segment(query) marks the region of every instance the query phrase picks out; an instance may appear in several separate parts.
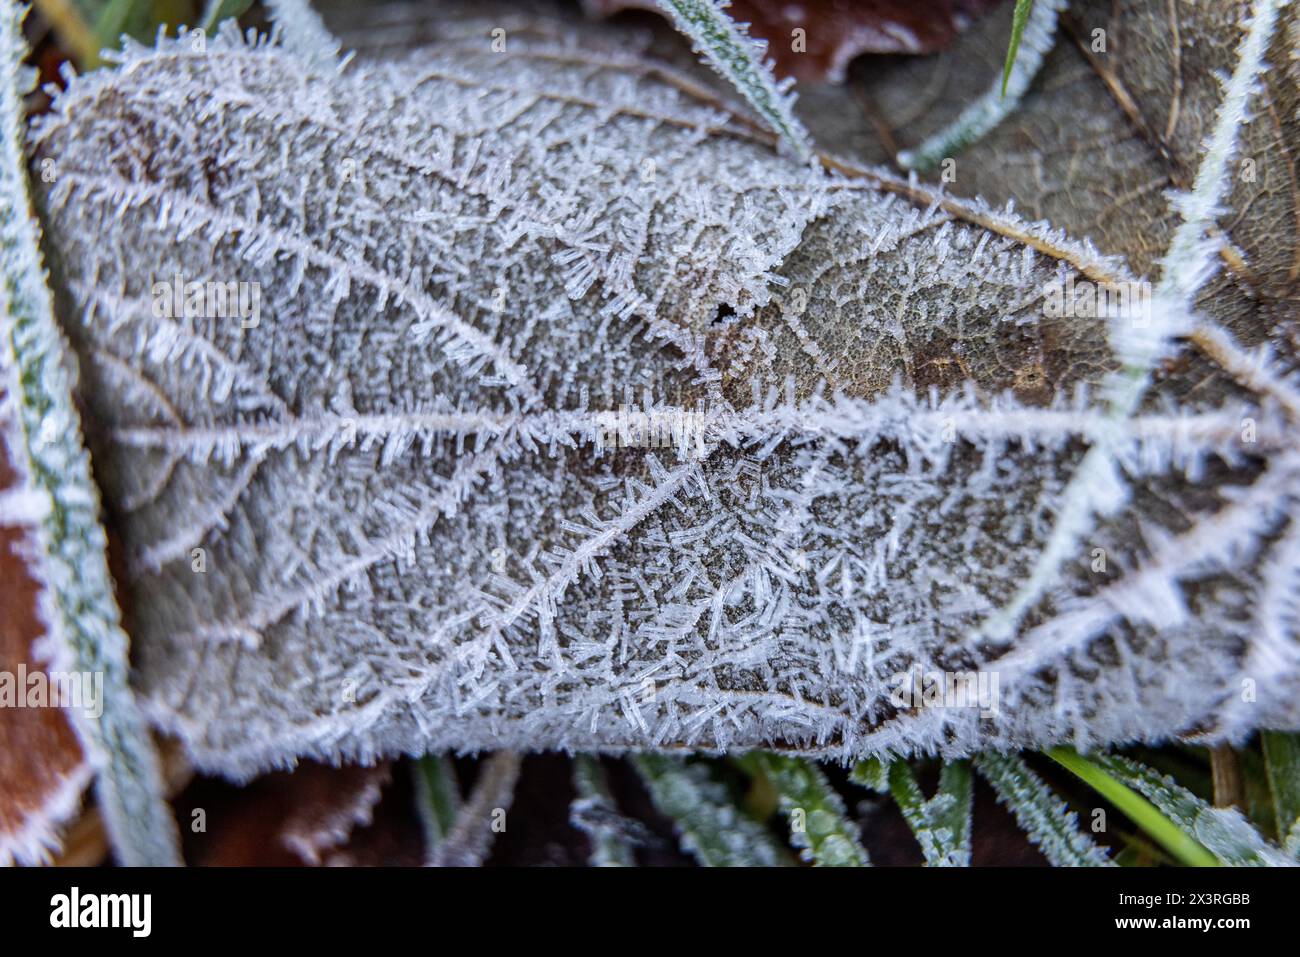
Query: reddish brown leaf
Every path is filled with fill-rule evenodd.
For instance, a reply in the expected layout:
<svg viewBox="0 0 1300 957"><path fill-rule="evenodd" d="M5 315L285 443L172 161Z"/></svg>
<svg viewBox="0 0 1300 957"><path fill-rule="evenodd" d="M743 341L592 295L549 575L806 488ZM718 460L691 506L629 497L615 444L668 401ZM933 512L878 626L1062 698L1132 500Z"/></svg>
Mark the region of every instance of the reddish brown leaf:
<svg viewBox="0 0 1300 957"><path fill-rule="evenodd" d="M780 76L792 76L801 82L844 82L848 63L856 56L867 53L925 54L947 48L972 19L996 4L997 0L802 0L734 0L727 12L737 22L750 24L750 35L770 42L768 51ZM655 0L584 0L584 6L590 15L607 16L623 10L636 9L660 12Z"/></svg>
<svg viewBox="0 0 1300 957"><path fill-rule="evenodd" d="M0 864L47 861L50 852L58 846L58 828L77 811L90 774L75 734L62 710L45 707L0 707ZM37 609L42 586L23 559L35 548L27 528L0 524L0 670L17 678L23 669L30 674L44 668L32 648L45 631ZM0 442L0 494L16 489L20 480L10 461L4 442Z"/></svg>
<svg viewBox="0 0 1300 957"><path fill-rule="evenodd" d="M306 761L293 771L264 775L239 790L214 780L199 780L178 803L178 821L187 840L186 857L191 864L206 866L278 866L377 863L367 849L371 841L376 811L392 778L392 765L330 767ZM419 860L419 835L410 836L411 864ZM407 818L412 818L408 802L400 811Z"/></svg>

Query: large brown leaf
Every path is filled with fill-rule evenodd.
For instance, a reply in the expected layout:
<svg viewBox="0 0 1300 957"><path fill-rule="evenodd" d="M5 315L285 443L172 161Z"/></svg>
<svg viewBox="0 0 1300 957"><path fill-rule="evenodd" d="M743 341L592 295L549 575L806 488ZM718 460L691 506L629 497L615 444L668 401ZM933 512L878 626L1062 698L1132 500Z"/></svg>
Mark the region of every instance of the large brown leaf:
<svg viewBox="0 0 1300 957"><path fill-rule="evenodd" d="M1072 113L1032 100L993 137L1041 128L1031 153L1007 149L1007 170L1029 169L1020 206L1051 211L1115 257L1051 228L867 169L830 176L783 159L749 118L671 67L628 55L617 30L566 45L564 20L454 17L445 38L402 52L408 9L343 34L360 59L341 74L292 52L223 42L130 53L130 68L74 83L34 141L60 170L44 199L106 481L126 541L138 614L138 678L154 719L180 736L200 764L240 778L301 753L331 759L433 749L787 749L840 758L903 750L957 754L1051 743L1239 737L1255 727L1300 727L1292 571L1297 545L1294 387L1232 346L1163 379L1133 423L1118 423L1094 398L1127 357L1124 323L1051 315L1042 300L1053 282L1124 281L1156 260L1158 233L1130 243L1124 202L1091 209L1087 197L1160 195L1146 162L1157 150L1101 107L1079 120L1108 146L1117 180L1069 164ZM1102 448L1108 517L1067 532L1068 553L1010 634L984 628L1037 575L1087 447ZM912 671L999 675L1002 697L990 707L937 707L897 698L899 677ZM261 313L177 315L155 282L258 282ZM628 432L602 442L622 407L677 422L688 442L666 450ZM993 165L991 138L958 160L958 179ZM1181 321L1190 304L1172 298L1158 304ZM1151 202L1151 230L1173 227Z"/></svg>

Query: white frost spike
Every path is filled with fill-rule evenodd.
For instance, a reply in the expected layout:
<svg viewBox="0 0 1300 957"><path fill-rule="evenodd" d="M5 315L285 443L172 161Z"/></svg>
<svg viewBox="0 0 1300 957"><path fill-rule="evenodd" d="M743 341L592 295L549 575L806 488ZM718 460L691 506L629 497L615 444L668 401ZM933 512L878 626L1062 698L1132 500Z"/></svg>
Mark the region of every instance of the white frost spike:
<svg viewBox="0 0 1300 957"><path fill-rule="evenodd" d="M106 536L98 521L99 502L71 395L72 382L64 343L56 325L39 250L38 228L31 217L22 141L25 45L20 26L27 10L16 3L5 3L0 18L0 262L5 277L0 286L0 373L6 377L2 392L15 403L24 446L14 463L23 476L23 513L34 522L39 554L32 559L45 586L37 610L47 628L40 652L52 669L102 676L102 709L70 708L69 713L83 749L97 772L97 794L110 840L122 865L168 865L180 863L175 827L166 804L157 756L128 681L128 639L121 627L106 557Z"/></svg>
<svg viewBox="0 0 1300 957"><path fill-rule="evenodd" d="M304 58L321 67L334 66L341 69L352 54L340 61L340 43L326 27L319 14L312 9L309 0L266 0L272 21L278 26L284 43L300 53Z"/></svg>

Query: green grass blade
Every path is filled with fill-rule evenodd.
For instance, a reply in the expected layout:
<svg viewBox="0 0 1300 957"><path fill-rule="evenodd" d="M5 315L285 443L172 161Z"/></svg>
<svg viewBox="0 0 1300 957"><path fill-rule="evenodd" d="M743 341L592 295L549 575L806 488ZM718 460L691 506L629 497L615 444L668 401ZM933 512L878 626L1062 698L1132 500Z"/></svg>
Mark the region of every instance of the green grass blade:
<svg viewBox="0 0 1300 957"><path fill-rule="evenodd" d="M1082 758L1065 749L1056 749L1049 755L1064 764L1058 754L1073 755L1080 767L1092 766L1092 776L1103 782L1108 778L1143 796L1186 837L1191 839L1220 862L1232 866L1285 866L1294 863L1282 850L1270 844L1237 809L1213 807L1169 778L1150 768L1126 758L1114 755L1094 755ZM1204 855L1197 855L1196 863L1205 864ZM1133 819L1147 830L1146 821ZM1156 834L1149 830L1148 834L1159 840Z"/></svg>
<svg viewBox="0 0 1300 957"><path fill-rule="evenodd" d="M1176 859L1190 866L1217 866L1219 862L1212 854L1162 813L1160 809L1098 765L1067 748L1056 748L1046 752L1048 756L1081 779L1113 804Z"/></svg>
<svg viewBox="0 0 1300 957"><path fill-rule="evenodd" d="M67 709L87 757L96 768L99 804L118 862L125 865L179 865L178 835L165 796L162 776L152 739L129 684L128 639L121 626L106 555L107 537L99 522L99 500L74 403L65 344L57 327L39 248L39 229L32 217L23 147L23 93L30 87L21 24L26 8L6 2L0 17L0 228L0 373L13 374L4 389L16 405L23 446L18 464L32 491L46 503L32 523L40 546L39 565L44 586L42 615L47 629L52 669L93 676L100 687L98 707Z"/></svg>
<svg viewBox="0 0 1300 957"><path fill-rule="evenodd" d="M489 858L497 834L505 831L506 816L513 801L522 765L522 756L516 752L498 751L484 758L480 763L474 785L467 798L459 804L454 822L438 845L431 850L428 865L435 867L480 867Z"/></svg>
<svg viewBox="0 0 1300 957"><path fill-rule="evenodd" d="M974 759L974 766L993 788L1000 803L1009 809L1029 838L1054 866L1114 866L1105 849L1099 846L1080 828L1076 817L1059 797L1016 755L1003 755L988 753Z"/></svg>
<svg viewBox="0 0 1300 957"><path fill-rule="evenodd" d="M1001 85L1001 96L1005 96L1007 88L1030 13L1034 4L1034 0L1017 0L1013 15L1012 31L1004 66Z"/></svg>
<svg viewBox="0 0 1300 957"><path fill-rule="evenodd" d="M753 752L738 759L737 764L752 775L763 775L778 794L780 811L788 818L792 844L800 851L802 858L819 866L868 866L869 858L858 837L859 829L848 817L843 802L816 765L802 759L762 752Z"/></svg>
<svg viewBox="0 0 1300 957"><path fill-rule="evenodd" d="M861 786L882 794L887 794L890 790L889 777L891 764L878 758L868 758L858 763L849 774L850 781Z"/></svg>
<svg viewBox="0 0 1300 957"><path fill-rule="evenodd" d="M459 781L450 756L429 754L414 762L412 766L417 802L417 808L426 840L426 853L430 858L452 830L460 810L461 800Z"/></svg>
<svg viewBox="0 0 1300 957"><path fill-rule="evenodd" d="M1025 96L1055 43L1059 13L1067 6L1067 0L1038 0L1037 6L1025 3L1027 23L1021 22L1013 40L1020 58L1010 57L1000 85L995 77L984 92L969 102L954 120L928 137L913 149L900 152L896 159L902 168L924 171L947 159L953 158L969 145L981 139L1013 113Z"/></svg>
<svg viewBox="0 0 1300 957"><path fill-rule="evenodd" d="M927 866L970 866L971 812L973 792L973 781L969 761L945 762L941 770L939 786L934 798L926 799L910 766L903 760L892 762L888 769L888 788L921 847Z"/></svg>
<svg viewBox="0 0 1300 957"><path fill-rule="evenodd" d="M676 28L690 40L712 68L731 83L792 149L801 161L809 161L813 151L807 132L795 116L788 83L779 83L763 59L765 44L748 36L714 0L659 0L659 4L671 17Z"/></svg>
<svg viewBox="0 0 1300 957"><path fill-rule="evenodd" d="M1272 798L1278 837L1286 852L1294 858L1300 859L1300 734L1266 731L1261 733L1261 743L1264 756L1270 793Z"/></svg>
<svg viewBox="0 0 1300 957"><path fill-rule="evenodd" d="M573 760L573 778L577 799L571 807L570 822L586 833L592 846L591 865L601 867L631 867L636 865L633 844L629 837L628 823L621 819L609 789L605 773L598 758L588 755L576 755Z"/></svg>
<svg viewBox="0 0 1300 957"><path fill-rule="evenodd" d="M791 863L788 853L763 826L743 813L733 801L708 761L685 761L680 758L654 754L632 756L631 761L640 774L657 809L674 821L682 846L704 866L771 866Z"/></svg>

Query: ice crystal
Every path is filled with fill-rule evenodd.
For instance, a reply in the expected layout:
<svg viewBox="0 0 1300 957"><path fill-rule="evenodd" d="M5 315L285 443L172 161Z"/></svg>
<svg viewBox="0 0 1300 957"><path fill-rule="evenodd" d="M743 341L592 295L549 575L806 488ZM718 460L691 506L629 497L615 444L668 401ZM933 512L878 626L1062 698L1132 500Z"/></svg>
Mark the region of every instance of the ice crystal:
<svg viewBox="0 0 1300 957"><path fill-rule="evenodd" d="M444 749L779 750L836 758L1146 740L1300 727L1293 578L1275 549L1296 513L1295 388L1287 373L1188 310L1178 329L1202 328L1239 391L1218 406L1153 395L1130 415L1114 415L1109 384L1130 361L1112 323L1051 316L1044 291L1078 281L1133 281L1121 265L1048 226L887 177L820 172L776 153L770 137L693 82L609 49L513 38L497 53L488 36L358 57L345 68L227 30L199 51L177 41L125 51L123 68L77 79L33 131L33 150L58 170L42 197L96 430L96 459L122 531L136 604L138 685L157 724L182 738L198 764L238 777L308 754L331 760ZM1102 520L1089 484L1087 519L1058 532L1074 468L1099 443L1101 470L1130 490ZM1049 541L1064 542L1005 634L981 629L1022 591ZM952 690L991 689L989 701L953 701ZM687 789L697 770L654 766Z"/></svg>

